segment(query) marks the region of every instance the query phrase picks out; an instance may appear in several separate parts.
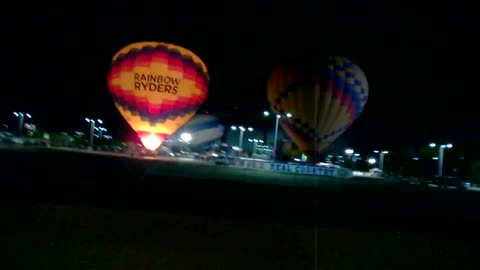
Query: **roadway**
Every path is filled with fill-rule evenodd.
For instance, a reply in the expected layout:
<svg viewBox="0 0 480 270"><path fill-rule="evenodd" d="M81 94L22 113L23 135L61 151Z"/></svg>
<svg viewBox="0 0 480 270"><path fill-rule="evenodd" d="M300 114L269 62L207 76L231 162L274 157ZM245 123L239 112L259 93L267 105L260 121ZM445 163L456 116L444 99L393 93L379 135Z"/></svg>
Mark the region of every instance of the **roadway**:
<svg viewBox="0 0 480 270"><path fill-rule="evenodd" d="M7 248L3 254L8 260L0 260L0 269L256 269L312 269L316 257L321 269L403 269L417 267L428 269L475 269L477 265L475 248L478 244L477 230L480 221L476 214L480 199L477 192L443 189L370 181L335 179L270 173L181 162L170 162L111 155L105 156L79 152L43 150L15 151L2 149L0 153L1 174L0 179L1 212L0 236Z"/></svg>

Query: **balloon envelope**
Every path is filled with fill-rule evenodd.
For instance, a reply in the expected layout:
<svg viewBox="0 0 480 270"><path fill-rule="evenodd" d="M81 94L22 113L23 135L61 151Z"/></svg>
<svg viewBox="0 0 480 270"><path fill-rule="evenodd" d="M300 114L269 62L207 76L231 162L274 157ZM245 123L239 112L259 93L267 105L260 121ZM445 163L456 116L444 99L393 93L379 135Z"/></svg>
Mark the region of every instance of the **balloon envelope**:
<svg viewBox="0 0 480 270"><path fill-rule="evenodd" d="M269 78L267 88L267 94L270 105L274 113L284 115L291 113L291 117L282 117L280 122L282 127L289 136L298 146L302 152L311 155L322 151L345 131L361 113L368 99L368 84L364 72L349 59L342 57L328 57L324 62L316 65L303 66L288 64L283 64L276 67Z"/></svg>
<svg viewBox="0 0 480 270"><path fill-rule="evenodd" d="M188 142L191 146L196 148L199 147L208 146L215 143L221 139L224 134L224 127L216 117L209 115L201 114L197 114L181 128L170 137L172 144L177 144L182 143L177 140L182 139L182 135L189 134L190 139Z"/></svg>
<svg viewBox="0 0 480 270"><path fill-rule="evenodd" d="M122 115L139 137L146 148L153 150L159 147L163 140L177 130L193 116L206 98L208 89L209 78L207 69L202 60L191 51L176 45L158 42L139 42L128 45L115 54L108 77L108 85L116 106Z"/></svg>

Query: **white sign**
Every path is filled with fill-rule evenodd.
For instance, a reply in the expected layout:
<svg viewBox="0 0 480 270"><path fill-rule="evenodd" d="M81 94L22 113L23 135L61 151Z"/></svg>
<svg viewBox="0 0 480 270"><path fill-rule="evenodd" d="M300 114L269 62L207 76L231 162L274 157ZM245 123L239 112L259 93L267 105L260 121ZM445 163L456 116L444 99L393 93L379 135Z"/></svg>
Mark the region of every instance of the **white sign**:
<svg viewBox="0 0 480 270"><path fill-rule="evenodd" d="M329 177L346 178L352 178L352 171L344 168L340 168L328 166L314 166L293 164L273 162L261 161L256 160L236 159L230 165L234 167L263 170L304 175L325 176Z"/></svg>

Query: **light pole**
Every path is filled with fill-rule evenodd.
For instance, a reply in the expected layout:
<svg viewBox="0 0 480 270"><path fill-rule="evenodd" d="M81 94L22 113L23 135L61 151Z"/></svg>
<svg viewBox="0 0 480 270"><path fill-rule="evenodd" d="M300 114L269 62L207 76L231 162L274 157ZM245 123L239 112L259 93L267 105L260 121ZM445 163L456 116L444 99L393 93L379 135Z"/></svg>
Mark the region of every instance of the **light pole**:
<svg viewBox="0 0 480 270"><path fill-rule="evenodd" d="M352 157L352 167L355 171L356 169L356 162L359 160L361 160L360 154L358 153L354 153Z"/></svg>
<svg viewBox="0 0 480 270"><path fill-rule="evenodd" d="M89 143L90 149L93 145L94 135L95 128L95 125L96 121L94 119L86 118L85 119L89 124L90 122L90 132ZM99 124L103 124L103 121L101 119L97 119L97 121Z"/></svg>
<svg viewBox="0 0 480 270"><path fill-rule="evenodd" d="M278 132L279 122L282 117L292 118L292 114L291 113L287 113L283 116L279 114L276 115L275 130L274 136L273 155L273 160L277 159L276 158L276 153L278 136ZM266 111L263 112L263 113L265 117L268 117L270 114L270 112Z"/></svg>
<svg viewBox="0 0 480 270"><path fill-rule="evenodd" d="M446 148L451 148L454 146L450 143L447 144L439 146L438 163L438 176L442 176L443 172L443 168L444 150ZM431 143L428 145L432 148L436 148L436 144L435 143Z"/></svg>
<svg viewBox="0 0 480 270"><path fill-rule="evenodd" d="M384 163L384 155L389 153L389 151L382 150L380 151L378 150L374 150L374 154L375 153L379 154L379 169L383 171Z"/></svg>
<svg viewBox="0 0 480 270"><path fill-rule="evenodd" d="M348 160L349 167L352 163L352 159L354 152L354 150L350 148L346 148L348 149L344 149L346 150L344 151L346 155L347 155L346 160Z"/></svg>
<svg viewBox="0 0 480 270"><path fill-rule="evenodd" d="M259 142L262 143L263 143L263 140L253 139L254 140L250 139L249 138L249 142L253 142L253 147L252 154L256 154L256 150Z"/></svg>
<svg viewBox="0 0 480 270"><path fill-rule="evenodd" d="M98 130L98 136L101 140L102 139L103 133L104 132L108 131L107 130L107 129L103 127L99 127L94 129Z"/></svg>
<svg viewBox="0 0 480 270"><path fill-rule="evenodd" d="M22 134L24 123L24 121L25 117L29 118L33 117L31 115L27 113L17 112L13 112L14 115L19 118L18 129L19 134Z"/></svg>
<svg viewBox="0 0 480 270"><path fill-rule="evenodd" d="M247 130L250 132L253 132L253 128L251 127L249 127L246 129L242 126L238 126L239 132L240 130L239 137L239 144L238 148L241 150L242 150L243 144L243 137L245 130ZM233 130L237 130L237 128L236 126L232 126L231 129Z"/></svg>

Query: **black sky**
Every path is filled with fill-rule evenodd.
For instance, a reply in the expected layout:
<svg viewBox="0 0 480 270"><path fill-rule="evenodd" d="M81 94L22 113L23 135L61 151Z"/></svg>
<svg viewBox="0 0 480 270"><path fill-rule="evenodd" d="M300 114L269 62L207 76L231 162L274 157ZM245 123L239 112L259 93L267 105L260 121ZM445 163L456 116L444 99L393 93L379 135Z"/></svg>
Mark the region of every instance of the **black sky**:
<svg viewBox="0 0 480 270"><path fill-rule="evenodd" d="M100 117L109 120L111 128L122 129L126 127L115 108L106 87L106 78L111 58L118 49L132 42L147 40L170 42L189 48L201 57L208 66L211 77L211 86L205 109L214 112L231 112L234 105L243 116L239 121L255 121L268 106L265 94L267 77L274 66L287 58L300 58L318 54L334 54L347 56L357 62L366 72L370 87L370 98L365 111L349 132L358 141L386 145L442 138L456 140L459 134L476 134L480 110L477 99L477 78L480 42L476 34L475 9L459 1L419 1L413 5L400 1L320 1L173 1L169 4L165 1L147 2L138 0L114 2L94 5L66 3L60 5L20 1L1 1L0 14L2 63L0 98L0 122L12 121L11 110L30 111L36 118L38 124L46 128L72 130L84 125L83 117Z"/></svg>

